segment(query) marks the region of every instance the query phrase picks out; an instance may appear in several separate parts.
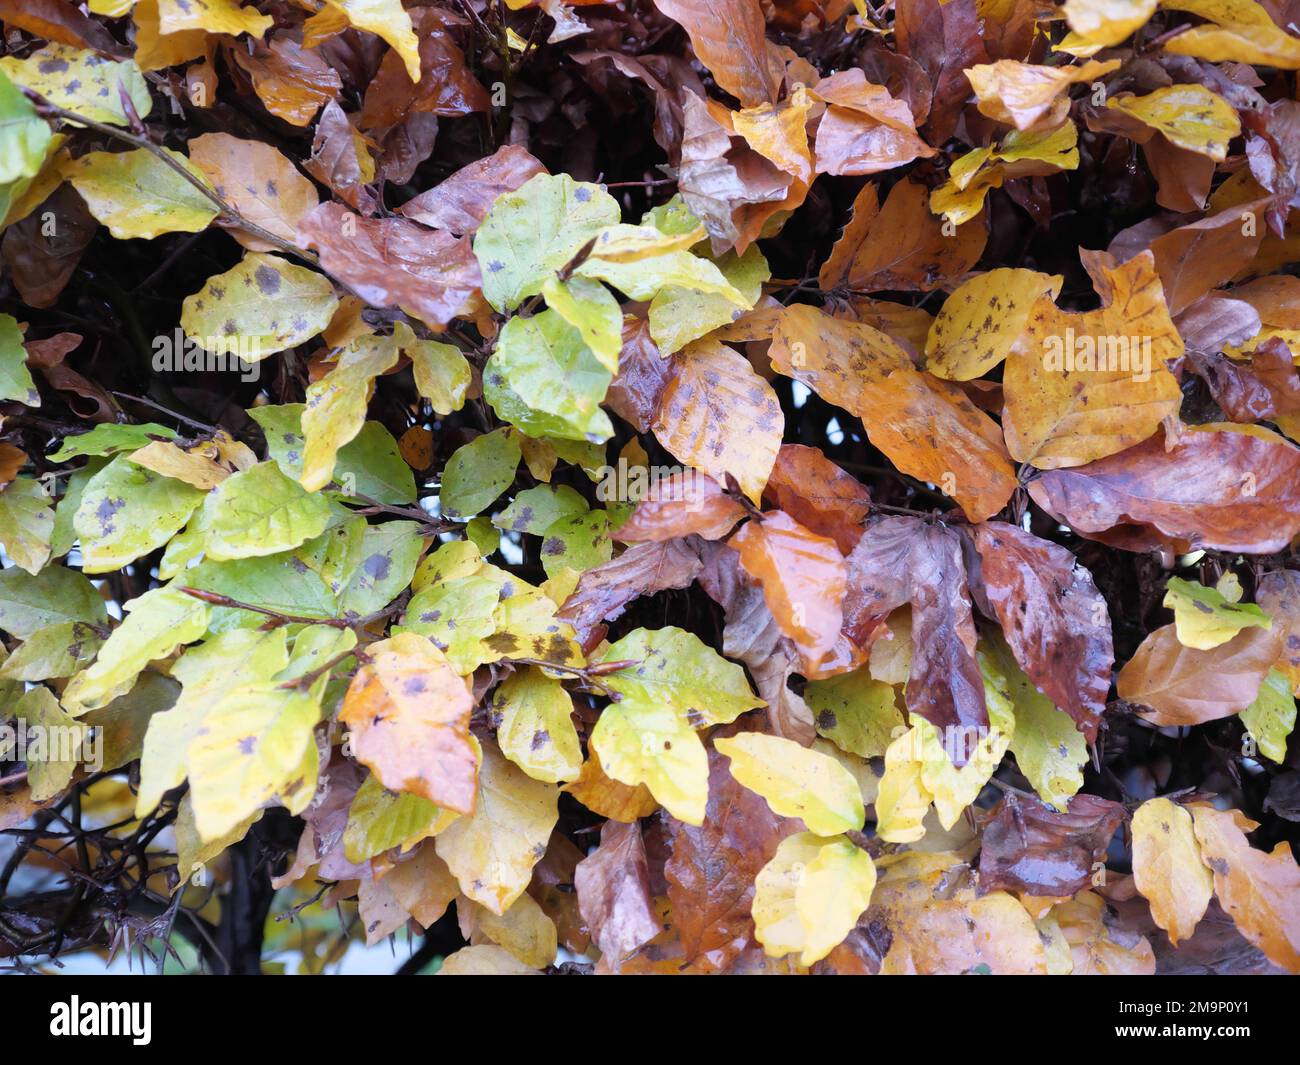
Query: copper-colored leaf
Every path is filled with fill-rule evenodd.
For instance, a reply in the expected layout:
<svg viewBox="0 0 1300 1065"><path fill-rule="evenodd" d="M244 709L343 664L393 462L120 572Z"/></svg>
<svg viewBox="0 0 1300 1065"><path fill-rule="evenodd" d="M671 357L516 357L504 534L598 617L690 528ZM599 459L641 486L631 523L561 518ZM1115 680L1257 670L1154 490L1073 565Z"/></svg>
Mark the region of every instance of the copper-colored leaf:
<svg viewBox="0 0 1300 1065"><path fill-rule="evenodd" d="M636 508L614 535L624 542L661 541L695 534L710 540L723 538L748 513L739 501L724 491L712 477L690 470L671 474L653 482Z"/></svg>
<svg viewBox="0 0 1300 1065"><path fill-rule="evenodd" d="M546 168L527 151L514 145L506 144L491 155L466 165L439 184L408 201L398 210L405 216L433 228L444 229L461 236L474 233L497 197L503 193L516 190L534 175L546 172Z"/></svg>
<svg viewBox="0 0 1300 1065"><path fill-rule="evenodd" d="M843 554L848 554L861 537L863 522L870 511L870 493L859 481L828 459L819 449L796 444L782 444L765 492L784 511L812 532L834 539Z"/></svg>
<svg viewBox="0 0 1300 1065"><path fill-rule="evenodd" d="M655 0L655 7L686 29L696 55L713 75L719 86L737 98L744 107L775 102L780 67L772 64L765 35L765 22L759 0Z"/></svg>
<svg viewBox="0 0 1300 1065"><path fill-rule="evenodd" d="M1166 543L1181 552L1195 547L1263 554L1284 549L1300 531L1300 450L1274 434L1235 432L1226 426L1206 426L1203 431L1186 432L1168 451L1161 435L1122 452L1078 468L1049 470L1028 485L1031 496L1042 508L1083 535L1135 551Z"/></svg>
<svg viewBox="0 0 1300 1065"><path fill-rule="evenodd" d="M365 663L352 680L338 718L349 727L356 759L369 766L389 790L416 793L444 808L467 814L474 809L477 763L475 746L468 729L473 700L463 680L428 639L407 632L370 647Z"/></svg>
<svg viewBox="0 0 1300 1065"><path fill-rule="evenodd" d="M405 309L433 329L441 329L455 316L467 313L480 283L479 268L468 239L426 229L414 222L394 217L372 219L356 216L338 203L323 203L302 221L299 235L320 252L322 265L373 305Z"/></svg>
<svg viewBox="0 0 1300 1065"><path fill-rule="evenodd" d="M1258 627L1244 628L1232 639L1207 650L1190 649L1179 642L1175 625L1167 625L1149 634L1116 678L1120 698L1152 708L1144 716L1157 726L1193 725L1235 714L1252 705L1262 682L1282 651L1282 632Z"/></svg>

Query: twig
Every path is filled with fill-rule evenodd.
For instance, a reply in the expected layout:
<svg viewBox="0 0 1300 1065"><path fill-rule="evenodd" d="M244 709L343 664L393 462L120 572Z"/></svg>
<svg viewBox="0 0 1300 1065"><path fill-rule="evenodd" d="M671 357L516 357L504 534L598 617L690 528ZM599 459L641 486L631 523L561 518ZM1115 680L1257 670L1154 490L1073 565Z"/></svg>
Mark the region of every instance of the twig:
<svg viewBox="0 0 1300 1065"><path fill-rule="evenodd" d="M190 184L215 206L226 219L245 232L319 268L320 264L317 256L243 216L200 178L185 167L167 150L148 139L53 104L40 94L29 89L21 90L33 100L42 118L56 118L82 126L151 153Z"/></svg>

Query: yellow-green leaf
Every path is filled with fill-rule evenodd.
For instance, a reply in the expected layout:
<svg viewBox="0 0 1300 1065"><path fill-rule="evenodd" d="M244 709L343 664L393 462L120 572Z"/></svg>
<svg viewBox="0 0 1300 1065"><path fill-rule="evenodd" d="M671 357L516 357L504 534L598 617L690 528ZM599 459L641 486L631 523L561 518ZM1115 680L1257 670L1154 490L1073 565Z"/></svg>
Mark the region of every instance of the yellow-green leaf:
<svg viewBox="0 0 1300 1065"><path fill-rule="evenodd" d="M1201 650L1211 649L1229 641L1245 628L1256 627L1271 629L1272 621L1259 606L1231 601L1216 588L1209 588L1199 583L1174 577L1169 579L1163 605L1174 611L1176 631L1179 643L1186 647Z"/></svg>
<svg viewBox="0 0 1300 1065"><path fill-rule="evenodd" d="M86 203L92 215L108 228L116 239L144 238L151 239L168 232L198 232L205 229L219 213L214 202L149 150L137 149L124 153L92 152L64 164L63 172ZM207 178L181 154L170 149L162 149L179 165L210 187Z"/></svg>
<svg viewBox="0 0 1300 1065"><path fill-rule="evenodd" d="M763 797L776 814L801 818L811 831L823 836L862 829L865 817L860 788L852 774L834 759L785 738L758 733L742 733L733 737L714 740L714 748L730 759L730 772L741 784Z"/></svg>

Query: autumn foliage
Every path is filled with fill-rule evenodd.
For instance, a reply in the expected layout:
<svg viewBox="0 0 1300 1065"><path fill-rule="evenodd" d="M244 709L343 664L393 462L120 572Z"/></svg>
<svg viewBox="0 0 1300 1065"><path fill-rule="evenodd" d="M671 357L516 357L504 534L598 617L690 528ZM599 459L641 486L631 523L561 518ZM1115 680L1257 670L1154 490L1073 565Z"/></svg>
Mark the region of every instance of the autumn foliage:
<svg viewBox="0 0 1300 1065"><path fill-rule="evenodd" d="M1293 739L1300 682L1300 2L1289 0L627 0L0 0L0 636L0 960L24 970L77 951L136 952L166 967L255 973L287 949L299 971L329 971L351 945L400 937L411 970L451 973L1103 974L1300 972L1300 745Z"/></svg>

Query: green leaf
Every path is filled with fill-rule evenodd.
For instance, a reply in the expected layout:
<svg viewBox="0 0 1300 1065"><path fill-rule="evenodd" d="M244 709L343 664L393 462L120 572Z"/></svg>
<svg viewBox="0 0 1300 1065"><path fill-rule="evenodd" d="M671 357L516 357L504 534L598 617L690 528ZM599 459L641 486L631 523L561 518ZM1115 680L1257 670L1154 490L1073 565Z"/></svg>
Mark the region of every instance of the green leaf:
<svg viewBox="0 0 1300 1065"><path fill-rule="evenodd" d="M226 834L272 800L279 799L295 814L305 808L315 794L318 758L313 729L320 717L318 697L297 688L285 688L273 682L241 686L230 691L204 716L203 725L191 741L188 752L189 776L196 826L201 839L211 840Z"/></svg>
<svg viewBox="0 0 1300 1065"><path fill-rule="evenodd" d="M151 239L168 232L201 232L217 217L218 210L214 203L148 149L139 149L122 153L90 152L67 165L67 175L94 217L109 228L111 235L120 240L135 238ZM180 153L164 148L169 157L204 184L211 185L202 172Z"/></svg>
<svg viewBox="0 0 1300 1065"><path fill-rule="evenodd" d="M513 317L502 330L495 349L483 370L484 394L499 416L532 435L545 435L598 442L608 439L614 430L608 416L600 407L613 376L598 360L577 330L551 309L529 318Z"/></svg>
<svg viewBox="0 0 1300 1065"><path fill-rule="evenodd" d="M391 433L380 422L366 421L353 439L338 450L333 475L337 481L350 485L351 490L386 504L409 504L417 499L413 472L403 460ZM305 440L302 430L303 403L250 408L248 413L262 428L267 441L268 453L287 475L297 480L302 475Z"/></svg>
<svg viewBox="0 0 1300 1065"><path fill-rule="evenodd" d="M732 737L714 739L714 749L730 759L729 770L738 782L763 797L774 812L783 816L800 817L812 832L824 836L861 829L866 818L859 783L848 770L832 757L804 747L794 741L760 733L742 733Z"/></svg>
<svg viewBox="0 0 1300 1065"><path fill-rule="evenodd" d="M1183 646L1206 651L1227 642L1247 627L1271 628L1273 622L1258 605L1231 602L1218 589L1178 578L1169 578L1163 605L1174 611L1177 638Z"/></svg>
<svg viewBox="0 0 1300 1065"><path fill-rule="evenodd" d="M52 137L51 129L37 114L35 107L21 92L4 72L0 70L0 185L33 176L38 172L45 159L47 147Z"/></svg>
<svg viewBox="0 0 1300 1065"><path fill-rule="evenodd" d="M130 125L121 98L124 92L141 119L147 117L152 109L153 101L146 82L136 62L130 59L114 61L88 51L52 41L23 59L10 56L0 60L0 68L15 84L38 93L55 106L73 111L94 121L124 127ZM69 122L70 126L81 128L79 123Z"/></svg>
<svg viewBox="0 0 1300 1065"><path fill-rule="evenodd" d="M82 467L70 473L62 496L56 505L54 525L51 537L51 558L60 558L67 554L75 544L76 536L74 525L75 513L79 506L86 486L94 475L101 469L105 463L93 457Z"/></svg>
<svg viewBox="0 0 1300 1065"><path fill-rule="evenodd" d="M51 500L42 483L34 479L19 477L0 490L0 544L15 563L32 574L38 573L49 560L54 526L54 514Z"/></svg>
<svg viewBox="0 0 1300 1065"><path fill-rule="evenodd" d="M421 796L410 793L395 793L384 788L376 775L370 774L358 789L350 807L343 837L345 858L354 863L362 863L393 848L412 845L430 833L442 815L440 807Z"/></svg>
<svg viewBox="0 0 1300 1065"><path fill-rule="evenodd" d="M505 530L541 535L553 524L561 518L579 516L586 513L589 507L586 501L576 490L569 486L540 485L517 493L509 505L492 518L493 525Z"/></svg>
<svg viewBox="0 0 1300 1065"><path fill-rule="evenodd" d="M521 457L520 445L514 434L503 428L481 435L458 449L451 457L444 470L440 490L440 500L443 513L451 517L465 517L485 511L512 483Z"/></svg>
<svg viewBox="0 0 1300 1065"><path fill-rule="evenodd" d="M9 314L0 314L0 399L16 401L30 407L39 407L42 403L26 363L27 353L23 343L23 333L16 319Z"/></svg>
<svg viewBox="0 0 1300 1065"><path fill-rule="evenodd" d="M622 343L623 313L618 301L602 283L582 277L574 277L564 282L553 276L545 282L542 290L547 306L578 331L583 341L590 349L600 363L613 374L617 374Z"/></svg>
<svg viewBox="0 0 1300 1065"><path fill-rule="evenodd" d="M43 802L58 795L67 788L78 764L84 756L85 728L64 711L49 689L39 686L25 692L13 709L15 716L24 722L29 733L26 756L31 797L35 802Z"/></svg>
<svg viewBox="0 0 1300 1065"><path fill-rule="evenodd" d="M71 676L92 661L105 639L96 628L83 621L64 621L39 629L18 647L0 667L0 678L32 682Z"/></svg>
<svg viewBox="0 0 1300 1065"><path fill-rule="evenodd" d="M890 742L906 727L893 685L872 679L869 668L864 667L829 679L810 681L805 685L804 698L813 715L816 732L834 743L840 749L863 758L882 757Z"/></svg>
<svg viewBox="0 0 1300 1065"><path fill-rule="evenodd" d="M363 516L347 513L341 517L336 511L346 511L340 504L337 509L325 531L293 552L294 566L304 565L318 576L337 597L355 574L361 562L367 522Z"/></svg>
<svg viewBox="0 0 1300 1065"><path fill-rule="evenodd" d="M474 237L474 250L482 272L484 296L497 311L513 311L525 298L540 293L546 279L567 265L584 245L608 226L618 223L620 214L617 202L598 185L575 181L567 175L537 174L517 190L499 195Z"/></svg>
<svg viewBox="0 0 1300 1065"><path fill-rule="evenodd" d="M495 691L489 704L492 720L497 729L497 739L503 753L534 779L552 783L576 779L580 775L583 760L580 742L572 720L573 700L563 685L538 668L531 666L508 677Z"/></svg>
<svg viewBox="0 0 1300 1065"><path fill-rule="evenodd" d="M1071 718L1040 693L1020 668L1004 639L996 636L980 648L977 655L985 681L986 694L991 707L995 698L1008 699L1013 707L1015 722L1010 749L1022 774L1028 779L1044 803L1059 811L1065 810L1071 798L1083 785L1082 767L1088 759L1087 742Z"/></svg>
<svg viewBox="0 0 1300 1065"><path fill-rule="evenodd" d="M662 355L667 356L720 327L729 324L745 312L725 295L669 285L657 293L651 303L648 315L651 336ZM757 244L753 244L739 258L732 250L713 261L722 275L744 298L751 308L762 294L762 284L772 276L768 264Z"/></svg>
<svg viewBox="0 0 1300 1065"><path fill-rule="evenodd" d="M402 630L426 636L443 652L459 674L467 675L492 657L482 641L496 630L495 610L500 600L501 582L487 575L473 574L436 581L420 589L409 601Z"/></svg>
<svg viewBox="0 0 1300 1065"><path fill-rule="evenodd" d="M424 540L418 523L411 521L391 521L375 526L365 526L361 542L360 561L339 598L340 612L345 617L362 617L383 609L408 587L424 548Z"/></svg>
<svg viewBox="0 0 1300 1065"><path fill-rule="evenodd" d="M114 423L101 423L87 432L64 438L62 446L49 456L50 461L60 463L82 456L104 456L123 451L134 451L146 445L153 439L173 440L177 434L171 429L155 423L128 424Z"/></svg>
<svg viewBox="0 0 1300 1065"><path fill-rule="evenodd" d="M185 585L221 594L244 603L280 613L319 620L335 617L338 609L337 598L316 574L294 568L291 553L224 561L207 560L185 571L172 582L179 586ZM211 627L214 632L265 624L266 615L235 608L217 607L213 609Z"/></svg>
<svg viewBox="0 0 1300 1065"><path fill-rule="evenodd" d="M287 477L274 462L264 462L233 474L210 493L204 503L206 530L204 550L208 557L218 561L273 554L296 547L320 534L329 520L330 507L325 497L307 492L297 481Z"/></svg>
<svg viewBox="0 0 1300 1065"><path fill-rule="evenodd" d="M411 359L416 388L420 395L428 401L436 413L444 417L463 408L472 379L471 366L460 349L449 343L418 339L406 323L398 322L393 329L403 354Z"/></svg>
<svg viewBox="0 0 1300 1065"><path fill-rule="evenodd" d="M600 659L604 662L630 660L636 663L603 677L602 682L628 699L670 708L691 728L729 723L748 710L765 705L752 691L742 667L723 658L692 633L672 626L653 630L638 628L608 648Z"/></svg>
<svg viewBox="0 0 1300 1065"><path fill-rule="evenodd" d="M301 426L305 442L303 446L301 484L312 492L326 486L334 475L337 452L342 446L355 438L364 426L370 386L375 378L394 366L398 359L398 350L393 338L365 335L354 340L343 350L334 369L308 387L306 404L301 417Z"/></svg>
<svg viewBox="0 0 1300 1065"><path fill-rule="evenodd" d="M57 566L49 566L34 576L14 566L0 571L0 629L19 639L27 639L43 628L66 621L81 621L97 626L107 625L108 617L106 606L98 591L82 573Z"/></svg>
<svg viewBox="0 0 1300 1065"><path fill-rule="evenodd" d="M176 589L162 588L149 591L125 604L126 616L106 641L93 665L72 678L64 692L64 705L75 717L103 706L129 691L141 671L153 660L167 656L175 647L199 639L207 629L210 611L205 603Z"/></svg>
<svg viewBox="0 0 1300 1065"><path fill-rule="evenodd" d="M180 481L163 476L136 465L123 455L118 455L87 484L72 524L81 542L84 572L99 573L116 570L164 545L186 522L205 497L204 492Z"/></svg>
<svg viewBox="0 0 1300 1065"><path fill-rule="evenodd" d="M609 561L613 555L609 516L605 510L597 509L575 516L561 517L546 528L540 552L543 568L549 578L567 568L582 572Z"/></svg>
<svg viewBox="0 0 1300 1065"><path fill-rule="evenodd" d="M465 532L468 539L473 542L483 555L487 556L498 550L500 543L500 533L492 524L491 519L484 515L480 515L471 519L466 523Z"/></svg>
<svg viewBox="0 0 1300 1065"><path fill-rule="evenodd" d="M212 354L235 354L246 363L255 363L273 353L301 344L325 329L340 304L328 279L324 275L275 255L249 252L240 263L226 272L210 277L199 291L184 299L180 322L186 336Z"/></svg>
<svg viewBox="0 0 1300 1065"><path fill-rule="evenodd" d="M1285 761L1288 738L1295 726L1297 713L1296 702L1286 675L1276 668L1269 670L1254 702L1239 714L1241 721L1256 742L1261 755L1280 765Z"/></svg>

